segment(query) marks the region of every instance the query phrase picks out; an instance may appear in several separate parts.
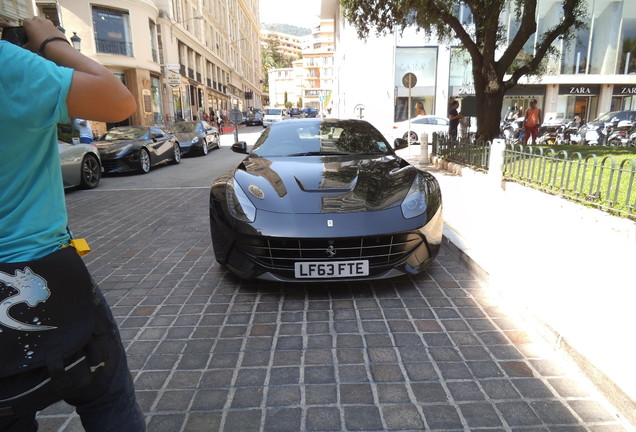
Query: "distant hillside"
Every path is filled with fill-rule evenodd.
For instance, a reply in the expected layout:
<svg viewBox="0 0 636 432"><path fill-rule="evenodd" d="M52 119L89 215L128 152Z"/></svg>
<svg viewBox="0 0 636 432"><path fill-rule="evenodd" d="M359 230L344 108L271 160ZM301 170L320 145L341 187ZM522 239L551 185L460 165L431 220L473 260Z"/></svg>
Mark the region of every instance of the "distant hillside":
<svg viewBox="0 0 636 432"><path fill-rule="evenodd" d="M269 24L261 23L261 28L266 29L273 31L291 35L296 36L305 36L311 34L311 29L294 26L294 25L278 23L279 24Z"/></svg>

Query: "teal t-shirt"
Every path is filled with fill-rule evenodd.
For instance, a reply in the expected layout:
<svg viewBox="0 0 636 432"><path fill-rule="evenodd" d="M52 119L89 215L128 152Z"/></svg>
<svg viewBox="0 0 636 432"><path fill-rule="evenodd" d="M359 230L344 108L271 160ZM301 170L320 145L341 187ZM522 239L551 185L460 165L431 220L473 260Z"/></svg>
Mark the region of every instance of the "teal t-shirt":
<svg viewBox="0 0 636 432"><path fill-rule="evenodd" d="M66 100L72 80L73 70L61 67L31 52L0 40L0 103L2 110L0 117L0 262L21 262L40 258L53 252L69 241L65 200L57 140L57 123L68 121Z"/></svg>

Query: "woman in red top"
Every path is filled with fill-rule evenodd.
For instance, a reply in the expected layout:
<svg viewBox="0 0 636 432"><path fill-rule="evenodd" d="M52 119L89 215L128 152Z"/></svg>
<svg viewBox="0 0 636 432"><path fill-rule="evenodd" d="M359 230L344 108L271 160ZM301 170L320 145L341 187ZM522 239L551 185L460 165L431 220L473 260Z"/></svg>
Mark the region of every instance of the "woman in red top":
<svg viewBox="0 0 636 432"><path fill-rule="evenodd" d="M536 143L540 126L542 122L542 118L541 109L537 107L537 102L535 98L530 101L530 107L526 110L524 122L524 145L526 144L530 136L532 136L532 144Z"/></svg>

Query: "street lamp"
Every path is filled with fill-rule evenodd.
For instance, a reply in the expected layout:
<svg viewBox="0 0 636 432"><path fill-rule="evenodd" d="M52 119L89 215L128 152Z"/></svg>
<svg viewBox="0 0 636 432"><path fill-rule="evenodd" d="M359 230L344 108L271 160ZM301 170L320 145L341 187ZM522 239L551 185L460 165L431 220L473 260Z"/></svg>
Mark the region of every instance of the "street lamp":
<svg viewBox="0 0 636 432"><path fill-rule="evenodd" d="M80 49L81 45L81 39L77 34L76 32L73 32L73 36L70 38L72 45L76 50L81 51Z"/></svg>
<svg viewBox="0 0 636 432"><path fill-rule="evenodd" d="M170 32L172 37L172 30L174 25L177 24L182 24L185 22L193 20L200 20L204 18L202 15L199 15L194 17L179 21L172 22L170 25Z"/></svg>

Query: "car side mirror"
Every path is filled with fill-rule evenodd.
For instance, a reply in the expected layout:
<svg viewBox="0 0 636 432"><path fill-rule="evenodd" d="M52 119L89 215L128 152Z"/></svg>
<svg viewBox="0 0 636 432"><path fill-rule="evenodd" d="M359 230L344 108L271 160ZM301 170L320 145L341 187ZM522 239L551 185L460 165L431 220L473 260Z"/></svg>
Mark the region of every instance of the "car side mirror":
<svg viewBox="0 0 636 432"><path fill-rule="evenodd" d="M394 150L398 150L403 149L408 147L408 145L409 145L407 140L403 138L396 138L394 141Z"/></svg>
<svg viewBox="0 0 636 432"><path fill-rule="evenodd" d="M235 142L231 147L231 150L234 152L243 154L247 154L248 153L247 149L247 145L245 141Z"/></svg>

